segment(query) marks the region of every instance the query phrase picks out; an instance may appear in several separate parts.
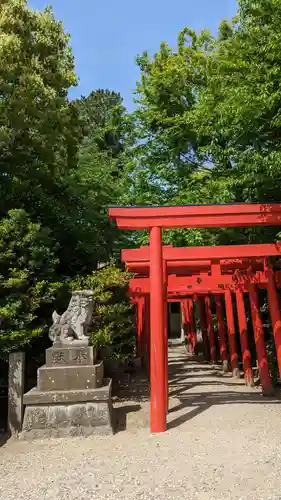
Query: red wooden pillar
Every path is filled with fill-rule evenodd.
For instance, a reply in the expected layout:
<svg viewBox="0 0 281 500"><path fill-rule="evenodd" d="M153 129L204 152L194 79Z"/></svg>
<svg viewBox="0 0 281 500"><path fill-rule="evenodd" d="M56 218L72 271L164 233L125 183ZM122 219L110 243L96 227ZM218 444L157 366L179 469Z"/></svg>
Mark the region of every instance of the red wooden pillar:
<svg viewBox="0 0 281 500"><path fill-rule="evenodd" d="M206 294L205 299L205 306L207 322L207 329L209 341L210 351L210 358L213 363L216 361L216 342L215 333L213 327L212 317L211 304L210 296Z"/></svg>
<svg viewBox="0 0 281 500"><path fill-rule="evenodd" d="M181 312L181 325L182 329L184 332L185 339L187 340L188 332L188 313L187 308L186 299L182 299L180 302Z"/></svg>
<svg viewBox="0 0 281 500"><path fill-rule="evenodd" d="M232 372L233 376L239 378L240 376L239 368L238 363L238 357L235 334L236 336L235 328L233 308L232 299L232 295L230 290L225 290L225 294L226 316L227 322L230 357Z"/></svg>
<svg viewBox="0 0 281 500"><path fill-rule="evenodd" d="M135 300L136 306L136 314L137 336L137 357L143 358L144 352L144 297L137 296Z"/></svg>
<svg viewBox="0 0 281 500"><path fill-rule="evenodd" d="M165 372L165 350L164 305L163 267L161 228L155 227L150 230L150 297L151 299L150 318L151 323L150 346L150 426L151 432L165 432L166 428L166 395Z"/></svg>
<svg viewBox="0 0 281 500"><path fill-rule="evenodd" d="M222 359L223 372L226 373L228 372L228 355L226 341L226 333L224 321L223 314L222 304L220 295L215 295L216 312L217 320L218 333L219 339L220 353L221 361Z"/></svg>
<svg viewBox="0 0 281 500"><path fill-rule="evenodd" d="M204 356L206 360L209 360L209 349L208 345L207 324L207 320L206 316L205 303L204 296L198 296L197 299L199 315L202 334Z"/></svg>
<svg viewBox="0 0 281 500"><path fill-rule="evenodd" d="M268 298L268 302L271 319L272 327L274 338L276 350L277 359L280 377L281 375L281 316L280 311L279 300L276 288L273 269L267 268L266 272L268 280L267 287Z"/></svg>
<svg viewBox="0 0 281 500"><path fill-rule="evenodd" d="M251 311L255 342L258 361L260 377L261 387L262 385L262 391L264 395L272 395L272 388L267 357L266 349L264 339L264 331L259 309L259 304L257 291L255 285L249 283L249 292Z"/></svg>
<svg viewBox="0 0 281 500"><path fill-rule="evenodd" d="M141 348L142 356L141 354L142 359L144 358L145 348L146 339L145 338L145 298L143 295L141 298L141 322L142 326L141 343Z"/></svg>
<svg viewBox="0 0 281 500"><path fill-rule="evenodd" d="M165 377L166 399L166 409L168 412L168 405L169 399L168 395L169 391L168 384L168 321L167 298L168 277L167 262L168 261L163 260L163 274L164 296L164 334L165 332L164 338L164 342L165 364Z"/></svg>
<svg viewBox="0 0 281 500"><path fill-rule="evenodd" d="M191 310L189 302L189 299L185 299L181 301L181 312L182 324L182 328L184 332L185 338L187 342L187 350L189 353L193 353L193 351L191 339L191 328L192 330L191 321Z"/></svg>
<svg viewBox="0 0 281 500"><path fill-rule="evenodd" d="M148 294L145 298L145 340L147 359L148 371L150 374L150 297Z"/></svg>
<svg viewBox="0 0 281 500"><path fill-rule="evenodd" d="M197 343L197 336L196 325L194 317L194 303L193 298L189 298L188 301L188 305L190 321L190 334L191 350L192 354L194 354L194 350Z"/></svg>
<svg viewBox="0 0 281 500"><path fill-rule="evenodd" d="M247 320L246 317L244 299L243 290L237 290L236 295L237 311L239 328L241 345L244 376L246 385L250 386L254 386L252 367L251 354L249 349L248 338Z"/></svg>

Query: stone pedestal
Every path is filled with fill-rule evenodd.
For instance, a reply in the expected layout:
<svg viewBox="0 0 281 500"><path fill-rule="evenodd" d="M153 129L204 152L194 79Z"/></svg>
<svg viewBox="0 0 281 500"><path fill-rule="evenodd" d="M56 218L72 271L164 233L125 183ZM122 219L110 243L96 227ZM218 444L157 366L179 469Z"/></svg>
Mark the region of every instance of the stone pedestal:
<svg viewBox="0 0 281 500"><path fill-rule="evenodd" d="M99 434L105 434L112 433L112 413L111 390L111 379L104 379L103 362L97 362L95 350L92 346L79 345L74 343L70 345L56 344L46 351L46 364L38 369L37 386L24 395L25 412L24 416L22 437L27 438L57 437Z"/></svg>

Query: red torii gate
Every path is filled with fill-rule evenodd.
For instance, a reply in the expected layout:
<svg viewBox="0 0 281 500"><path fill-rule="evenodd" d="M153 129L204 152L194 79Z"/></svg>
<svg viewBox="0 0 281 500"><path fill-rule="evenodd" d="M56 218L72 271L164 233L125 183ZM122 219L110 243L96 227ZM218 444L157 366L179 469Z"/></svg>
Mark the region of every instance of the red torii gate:
<svg viewBox="0 0 281 500"><path fill-rule="evenodd" d="M253 381L250 351L248 345L248 335L243 292L249 292L255 336L257 356L261 370L261 383L264 394L271 394L271 386L268 365L258 304L258 297L255 291L256 286L264 288L269 288L267 273L259 271L254 274L249 266L251 261L244 261L244 269L249 271L245 274L241 274L240 270L235 271L235 264L228 264L230 270L232 266L233 275L220 273L220 262L211 263L212 275L203 272L196 276L178 277L174 275L168 276L167 296L170 300L177 296L177 300L182 302L185 320L189 325L191 343L194 348L196 333L192 324L193 304L193 299L181 300L186 297L190 297L190 292L197 295L204 346L207 347L207 337L210 343L210 358L214 363L216 356L216 338L212 323L212 315L210 307L210 298L207 294L214 295L216 307L221 359L223 363L224 371L227 371L228 362L225 338L225 332L222 315L220 293L225 296L227 324L232 369L234 376L239 376L237 348L235 338L235 328L231 292L235 292L236 299L244 375L246 384L252 385ZM134 297L150 293L149 278L133 278L130 282L130 292ZM273 313L273 306L274 302L278 308L275 285L273 285L274 295L270 302L270 311L273 324L276 319ZM268 254L268 245L259 246L259 254ZM135 256L136 250L125 250L126 257ZM278 287L281 282L281 274L279 270L275 277ZM252 259L252 267L256 264L260 266L263 261ZM245 251L244 247L236 246L236 254ZM273 250L278 256L281 250L277 244ZM194 261L195 268L200 270L200 261ZM140 263L139 270L147 266L146 261ZM141 331L138 330L139 343L141 344ZM254 251L249 244L248 254ZM137 310L139 315L141 303L138 303ZM213 246L207 249L212 254ZM130 271L130 262L126 266ZM205 296L200 298L200 294Z"/></svg>
<svg viewBox="0 0 281 500"><path fill-rule="evenodd" d="M150 233L150 247L148 251L148 259L150 263L150 298L152 305L150 313L151 339L151 356L150 371L151 393L151 432L162 432L166 430L166 378L165 362L166 358L165 345L165 314L164 310L165 282L166 265L164 261L169 260L162 251L162 228L193 228L258 226L281 225L281 204L236 204L234 205L211 205L160 207L113 207L109 209L109 217L116 221L118 228L133 230L148 229ZM276 291L273 270L267 266L265 271L268 278L268 285L269 303L274 298L271 314L278 361L280 371L281 365L281 320ZM255 304L252 311L252 315L256 320L258 342L262 327L259 323L258 309ZM200 247L200 255L196 254L196 259L210 259L210 255L204 253L204 247ZM217 260L226 258L226 254L222 255L215 251L213 258ZM250 286L252 297L257 300L255 287ZM277 255L274 253L269 253L265 256ZM233 253L230 258L238 257ZM234 247L222 247L226 250ZM260 255L256 253L252 257ZM248 256L244 254L240 257Z"/></svg>
<svg viewBox="0 0 281 500"><path fill-rule="evenodd" d="M243 293L237 291L236 296L238 312L243 360L244 376L247 385L252 385L253 383L250 353L249 354L247 335L247 324L246 320ZM210 343L210 358L214 362L216 353L216 339L212 323L212 316L210 308L210 298L208 296L197 299L200 315L201 328L204 339L203 343L206 357L207 359L207 347L206 338L209 337ZM167 261L167 265L168 273L175 273L178 275L202 274L204 275L212 269L216 272L217 266L209 260L196 261L184 260L178 260ZM144 276L149 275L149 261L142 260L147 257L147 247L141 247L140 249L134 250L122 250L122 260L126 262L126 267L129 272L136 273ZM183 329L188 331L187 337L189 352L194 353L197 338L193 315L193 300L190 298L183 300L183 291L180 297L174 300L181 300ZM220 260L220 271L233 274L238 269L246 269L250 266L256 270L263 269L263 259L247 259ZM220 354L224 371L228 371L228 361L227 350L225 340L225 329L222 317L221 298L215 295L218 328L219 332ZM144 347L142 337L141 339L143 322L141 318L143 313L144 303L136 301L137 308L138 352L142 354ZM137 294L136 290L139 288L140 284L139 280L131 280L130 288L131 292ZM183 289L193 287L185 281L181 282ZM272 247L265 246L262 253L272 252ZM228 311L229 324L232 325L233 318ZM173 300L170 288L168 294L169 301ZM142 287L146 287L150 284L147 281L142 283ZM233 370L238 376L238 371L237 366L233 366ZM180 285L180 280L176 280L174 288ZM170 246L163 247L164 250L174 248ZM197 287L197 291L201 291L201 286ZM186 249L182 249L186 257ZM238 256L240 252L236 247ZM182 250L177 249L177 254ZM135 262L134 259L141 259ZM264 392L267 389L263 387ZM227 303L229 305L229 299Z"/></svg>

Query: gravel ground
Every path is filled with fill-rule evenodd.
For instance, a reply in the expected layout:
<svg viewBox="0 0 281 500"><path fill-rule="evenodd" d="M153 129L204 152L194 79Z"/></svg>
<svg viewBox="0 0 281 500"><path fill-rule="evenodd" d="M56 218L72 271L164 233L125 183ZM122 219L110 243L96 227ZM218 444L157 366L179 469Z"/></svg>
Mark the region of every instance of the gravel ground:
<svg viewBox="0 0 281 500"><path fill-rule="evenodd" d="M150 435L148 425L148 404L145 391L141 389L141 378L139 382L138 394L126 400L125 395L115 402L119 423L119 432L110 437L40 441L29 443L12 439L0 448L0 500L95 500L147 500L151 499L226 500L281 500L281 400L263 398L257 389L246 389L242 382L220 374L210 365L196 363L186 358L183 347L173 348L170 357L170 412L168 418L168 431L164 434Z"/></svg>

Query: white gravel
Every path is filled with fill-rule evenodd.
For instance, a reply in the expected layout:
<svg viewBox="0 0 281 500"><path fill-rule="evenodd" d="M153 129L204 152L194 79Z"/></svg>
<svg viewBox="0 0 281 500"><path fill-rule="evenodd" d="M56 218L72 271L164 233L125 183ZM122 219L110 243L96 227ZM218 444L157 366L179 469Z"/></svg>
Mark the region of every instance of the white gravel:
<svg viewBox="0 0 281 500"><path fill-rule="evenodd" d="M242 382L218 375L210 365L199 365L187 360L182 347L173 350L170 356L171 410L168 418L169 430L164 434L150 435L148 425L148 402L142 402L141 407L137 401L129 401L117 404L127 413L127 429L110 437L40 441L29 443L17 440L7 442L0 450L0 500L92 500L96 499L125 500L171 499L190 500L239 500L281 500L281 408L279 399L264 399L257 389L247 389Z"/></svg>

